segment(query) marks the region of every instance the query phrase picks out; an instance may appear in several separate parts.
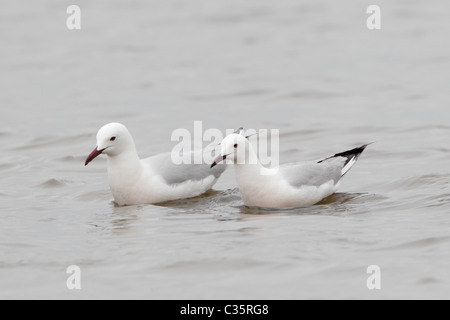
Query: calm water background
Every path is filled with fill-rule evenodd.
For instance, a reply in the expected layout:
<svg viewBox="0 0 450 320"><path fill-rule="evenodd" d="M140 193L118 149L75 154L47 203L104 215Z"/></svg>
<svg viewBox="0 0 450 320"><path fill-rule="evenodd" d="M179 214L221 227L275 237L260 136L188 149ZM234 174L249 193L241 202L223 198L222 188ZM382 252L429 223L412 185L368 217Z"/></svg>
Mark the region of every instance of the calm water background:
<svg viewBox="0 0 450 320"><path fill-rule="evenodd" d="M76 1L82 10L82 31L69 31L66 27L66 8L72 1L5 1L0 12L0 177L0 298L105 298L194 299L405 298L450 298L450 104L449 89L450 57L448 1L376 1L382 8L382 31L369 31L366 27L368 1L173 0L169 1ZM243 207L231 167L207 196L160 206L115 207L108 186L104 158L84 167L84 159L95 145L95 134L101 125L117 120L129 126L142 157L170 150L176 143L169 139L176 128L193 129L193 121L202 119L204 128L280 128L280 162L316 159L375 140L343 182L339 194L320 206L287 211L258 211ZM82 268L82 291L68 291L66 267L75 264ZM368 265L380 265L382 272L382 291L369 291L366 286Z"/></svg>

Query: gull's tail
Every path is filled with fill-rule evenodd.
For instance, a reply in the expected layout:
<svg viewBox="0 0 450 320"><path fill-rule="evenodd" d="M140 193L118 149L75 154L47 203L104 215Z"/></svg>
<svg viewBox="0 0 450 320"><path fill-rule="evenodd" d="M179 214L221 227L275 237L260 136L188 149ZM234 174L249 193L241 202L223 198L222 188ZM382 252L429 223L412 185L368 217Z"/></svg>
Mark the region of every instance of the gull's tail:
<svg viewBox="0 0 450 320"><path fill-rule="evenodd" d="M370 143L360 147L340 153L336 154L335 155L322 160L317 163L321 163L327 160L333 159L334 158L343 157L347 159L341 172L341 177L343 177L352 167L355 164L359 157L366 148L367 146L371 144L372 143Z"/></svg>

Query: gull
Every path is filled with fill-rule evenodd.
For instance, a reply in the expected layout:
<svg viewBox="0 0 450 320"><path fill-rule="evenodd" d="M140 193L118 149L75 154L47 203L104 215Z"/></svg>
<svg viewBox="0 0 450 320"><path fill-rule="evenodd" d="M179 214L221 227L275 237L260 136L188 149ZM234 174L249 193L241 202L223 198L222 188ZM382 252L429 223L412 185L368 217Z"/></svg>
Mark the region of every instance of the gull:
<svg viewBox="0 0 450 320"><path fill-rule="evenodd" d="M86 159L85 166L101 154L107 155L108 176L109 184L115 202L119 205L155 204L173 200L195 197L202 194L211 189L225 169L225 164L215 170L211 170L208 164L181 164L177 165L173 163L171 153L160 154L144 159L138 157L134 141L129 131L122 123L109 123L101 128L97 134L97 145L90 155ZM195 152L191 152L191 159L195 158Z"/></svg>
<svg viewBox="0 0 450 320"><path fill-rule="evenodd" d="M264 168L259 161L256 153L248 139L239 131L226 137L221 143L221 153L212 164L211 169L219 163L227 159L231 160L235 167L236 178L244 204L249 207L273 208L282 209L310 206L335 193L343 176L351 169L368 144L348 151L343 152L316 162L307 162L287 164L276 168Z"/></svg>

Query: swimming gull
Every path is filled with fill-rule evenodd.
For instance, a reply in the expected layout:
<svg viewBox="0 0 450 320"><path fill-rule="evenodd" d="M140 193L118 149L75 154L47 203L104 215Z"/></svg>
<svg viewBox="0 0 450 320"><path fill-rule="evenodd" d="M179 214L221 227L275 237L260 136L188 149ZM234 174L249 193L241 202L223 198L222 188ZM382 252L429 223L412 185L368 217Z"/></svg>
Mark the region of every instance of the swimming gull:
<svg viewBox="0 0 450 320"><path fill-rule="evenodd" d="M215 160L211 166L212 169L219 163L229 158L234 163L237 181L241 195L245 205L251 207L274 208L293 208L313 205L336 192L341 179L350 169L367 146L367 145L334 155L320 161L289 164L270 169L264 168L259 161L254 149L246 137L240 133L235 133L226 137L221 143L221 154Z"/></svg>
<svg viewBox="0 0 450 320"><path fill-rule="evenodd" d="M87 165L100 154L106 154L108 162L108 175L110 188L115 201L119 205L151 204L193 197L203 194L213 186L226 168L225 164L215 170L211 170L209 164L174 164L170 153L159 154L145 159L139 159L133 138L125 126L118 123L111 123L102 127L97 133L97 146L87 158L85 164ZM191 159L195 158L195 152L191 152Z"/></svg>

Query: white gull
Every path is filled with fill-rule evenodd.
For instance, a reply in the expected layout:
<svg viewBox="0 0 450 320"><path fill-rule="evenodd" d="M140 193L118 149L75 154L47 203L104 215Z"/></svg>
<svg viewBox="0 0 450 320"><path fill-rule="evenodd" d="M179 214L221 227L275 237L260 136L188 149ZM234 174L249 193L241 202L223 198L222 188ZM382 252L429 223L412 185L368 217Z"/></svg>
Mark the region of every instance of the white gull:
<svg viewBox="0 0 450 320"><path fill-rule="evenodd" d="M215 170L211 170L208 164L174 164L170 153L159 154L145 159L139 159L133 138L125 126L118 123L111 123L102 127L97 134L97 146L87 158L85 166L102 153L107 156L109 185L115 201L118 205L129 205L161 203L168 201L193 197L203 194L213 186L226 168L225 164ZM193 152L191 158L195 157Z"/></svg>
<svg viewBox="0 0 450 320"><path fill-rule="evenodd" d="M334 155L320 161L288 164L272 169L266 169L260 163L252 146L246 137L239 133L235 133L226 137L221 143L221 155L217 157L211 166L213 168L224 159L230 159L235 165L236 178L243 201L246 206L268 208L293 208L313 205L336 192L341 179L350 169L367 146L367 145Z"/></svg>

